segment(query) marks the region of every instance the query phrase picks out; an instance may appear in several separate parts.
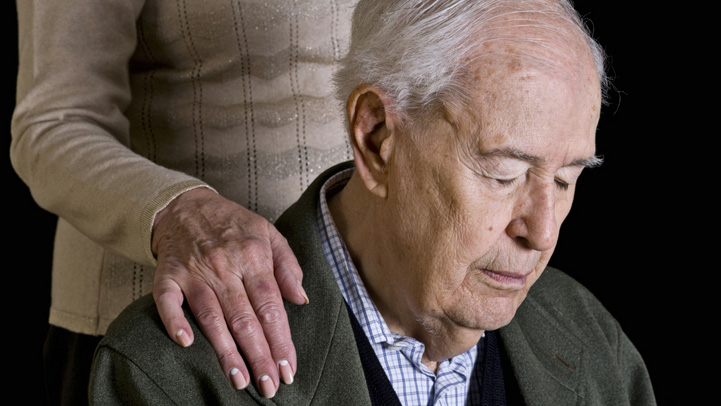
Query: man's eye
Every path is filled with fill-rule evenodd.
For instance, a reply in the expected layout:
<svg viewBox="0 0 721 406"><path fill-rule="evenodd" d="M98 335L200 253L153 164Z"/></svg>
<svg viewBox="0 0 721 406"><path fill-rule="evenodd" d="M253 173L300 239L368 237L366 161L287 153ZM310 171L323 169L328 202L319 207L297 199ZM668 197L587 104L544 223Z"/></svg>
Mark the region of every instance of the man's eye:
<svg viewBox="0 0 721 406"><path fill-rule="evenodd" d="M555 180L556 186L560 189L564 191L568 190L569 186L569 184L557 178Z"/></svg>
<svg viewBox="0 0 721 406"><path fill-rule="evenodd" d="M495 178L495 181L501 185L506 186L512 185L518 178L504 179Z"/></svg>

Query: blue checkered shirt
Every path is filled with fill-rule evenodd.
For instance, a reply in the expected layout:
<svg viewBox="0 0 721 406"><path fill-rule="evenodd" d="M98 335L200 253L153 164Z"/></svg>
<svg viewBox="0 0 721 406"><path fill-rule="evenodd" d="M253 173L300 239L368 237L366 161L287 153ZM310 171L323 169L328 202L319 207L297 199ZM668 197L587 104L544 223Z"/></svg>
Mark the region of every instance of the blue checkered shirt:
<svg viewBox="0 0 721 406"><path fill-rule="evenodd" d="M474 346L470 351L439 363L437 375L420 362L424 351L424 344L412 338L391 333L387 325L369 295L355 267L334 223L327 205L326 194L333 189L345 185L353 173L352 168L332 176L321 189L318 211L318 225L324 253L332 269L343 296L362 328L402 404L407 406L414 405L480 405L480 375L480 363L476 366L478 346Z"/></svg>

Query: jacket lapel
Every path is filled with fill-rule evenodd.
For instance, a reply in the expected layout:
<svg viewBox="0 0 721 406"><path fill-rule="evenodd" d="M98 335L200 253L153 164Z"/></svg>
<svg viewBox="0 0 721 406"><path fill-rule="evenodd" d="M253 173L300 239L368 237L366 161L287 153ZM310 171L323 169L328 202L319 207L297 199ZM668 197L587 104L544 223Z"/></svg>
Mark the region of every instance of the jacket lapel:
<svg viewBox="0 0 721 406"><path fill-rule="evenodd" d="M584 345L571 332L559 325L555 319L529 295L519 308L512 322L499 331L522 396L528 406L554 405L577 405L582 374Z"/></svg>
<svg viewBox="0 0 721 406"><path fill-rule="evenodd" d="M304 273L303 285L309 297L309 304L301 306L286 304L291 330L297 353L298 369L295 382L282 388L273 400L278 404L308 405L319 404L369 405L370 401L359 355L345 304L332 272L323 252L317 227L318 195L323 184L331 175L352 166L352 162L334 166L315 180L297 202L286 211L274 225L286 237L297 258Z"/></svg>

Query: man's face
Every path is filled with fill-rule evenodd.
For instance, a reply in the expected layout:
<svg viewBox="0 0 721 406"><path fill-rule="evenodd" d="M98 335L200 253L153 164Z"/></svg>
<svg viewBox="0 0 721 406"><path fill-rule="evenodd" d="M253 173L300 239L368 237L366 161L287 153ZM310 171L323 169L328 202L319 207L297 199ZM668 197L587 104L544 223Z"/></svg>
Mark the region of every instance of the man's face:
<svg viewBox="0 0 721 406"><path fill-rule="evenodd" d="M531 287L543 271L555 247L560 227L571 207L577 179L595 151L595 132L600 110L600 90L593 68L552 72L527 66L512 58L498 58L477 69L475 82L480 90L473 93L474 111L450 112L422 130L412 130L395 140L394 153L389 161L388 210L384 220L389 238L384 242L397 262L384 264L403 271L394 273L393 290L412 308L413 316L428 331L449 331L450 326L477 329L496 329L509 323Z"/></svg>

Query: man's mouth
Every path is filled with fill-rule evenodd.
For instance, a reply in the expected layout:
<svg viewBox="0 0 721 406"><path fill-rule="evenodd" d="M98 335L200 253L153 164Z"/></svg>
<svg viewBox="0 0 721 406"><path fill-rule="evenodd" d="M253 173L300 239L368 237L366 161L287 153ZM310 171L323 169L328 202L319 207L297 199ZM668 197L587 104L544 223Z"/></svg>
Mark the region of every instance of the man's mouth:
<svg viewBox="0 0 721 406"><path fill-rule="evenodd" d="M514 289L525 286L528 274L493 270L485 269L480 269L480 272L498 284L497 288Z"/></svg>

